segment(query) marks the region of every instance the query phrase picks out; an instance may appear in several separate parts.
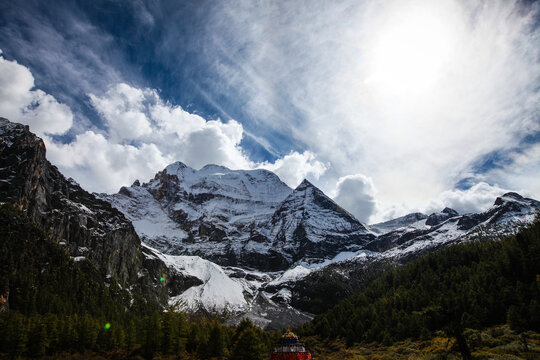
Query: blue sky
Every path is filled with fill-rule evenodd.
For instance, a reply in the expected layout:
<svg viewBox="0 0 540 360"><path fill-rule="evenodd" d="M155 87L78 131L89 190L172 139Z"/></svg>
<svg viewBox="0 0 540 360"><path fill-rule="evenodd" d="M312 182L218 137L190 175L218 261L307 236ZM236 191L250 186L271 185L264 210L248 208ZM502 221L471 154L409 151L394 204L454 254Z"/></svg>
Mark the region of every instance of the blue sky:
<svg viewBox="0 0 540 360"><path fill-rule="evenodd" d="M266 168L276 172L292 188L306 177L363 221L372 222L414 211L436 211L447 205L462 212L483 210L493 203L494 197L510 189L540 199L539 45L538 3L503 1L350 1L108 1L4 1L0 3L0 48L3 52L0 82L0 115L27 124L46 141L49 159L90 191L113 192L138 178L145 182L168 163L179 160L197 169L210 161L233 168Z"/></svg>

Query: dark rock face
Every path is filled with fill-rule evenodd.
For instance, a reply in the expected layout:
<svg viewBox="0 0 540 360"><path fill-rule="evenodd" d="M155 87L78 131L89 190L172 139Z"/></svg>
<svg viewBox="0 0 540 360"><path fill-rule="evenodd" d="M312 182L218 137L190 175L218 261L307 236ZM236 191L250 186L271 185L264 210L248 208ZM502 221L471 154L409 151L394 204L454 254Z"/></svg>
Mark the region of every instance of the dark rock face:
<svg viewBox="0 0 540 360"><path fill-rule="evenodd" d="M439 213L433 213L428 217L426 221L426 225L433 226L437 225L448 219L459 215L460 214L456 211L450 208L446 207Z"/></svg>
<svg viewBox="0 0 540 360"><path fill-rule="evenodd" d="M138 275L144 268L140 241L131 223L117 210L108 203L100 200L84 190L72 180L67 180L57 169L45 159L45 146L42 140L30 132L28 127L0 118L0 201L11 203L23 211L56 242L65 246L71 256L84 256L93 263L103 276L110 276L115 278L121 286L128 288L136 286L148 296L162 303L166 300L166 289L161 290L150 283L154 280Z"/></svg>
<svg viewBox="0 0 540 360"><path fill-rule="evenodd" d="M305 179L282 203L265 226L267 230L267 235L275 248L280 250L289 261L289 265L297 261L309 259L316 261L332 258L341 252L358 250L374 238L359 221L329 198L320 190Z"/></svg>
<svg viewBox="0 0 540 360"><path fill-rule="evenodd" d="M288 269L294 262L304 260L318 262L331 258L343 251L355 251L375 237L359 221L306 180L293 190L286 185L274 174L265 170L232 170L211 164L198 171L178 162L160 172L148 183L121 189L119 193L112 195L100 194L101 198L113 204L137 225L142 220L158 225L162 232L146 232L144 227L137 228L142 241L165 253L176 255L197 255L223 266L239 266L262 271L275 271Z"/></svg>
<svg viewBox="0 0 540 360"><path fill-rule="evenodd" d="M167 267L152 250L146 247L142 247L143 259L143 268L140 274L150 279L153 279L155 285L159 284L161 277L164 277L165 281L165 286L168 296L176 296L193 286L197 286L203 284L201 280L193 276L187 275L179 272L173 268Z"/></svg>
<svg viewBox="0 0 540 360"><path fill-rule="evenodd" d="M425 227L418 228L402 227L381 235L367 245L366 249L379 252L385 251L397 247L405 248L415 242L429 242L441 237L447 240L418 251L417 257L428 249L432 250L449 244L480 226L494 227L501 226L507 227L510 233L515 227L531 221L532 217L540 210L540 201L523 197L515 193L508 193L496 199L493 206L484 212L459 215L454 209L446 208L440 213L431 214L427 219Z"/></svg>

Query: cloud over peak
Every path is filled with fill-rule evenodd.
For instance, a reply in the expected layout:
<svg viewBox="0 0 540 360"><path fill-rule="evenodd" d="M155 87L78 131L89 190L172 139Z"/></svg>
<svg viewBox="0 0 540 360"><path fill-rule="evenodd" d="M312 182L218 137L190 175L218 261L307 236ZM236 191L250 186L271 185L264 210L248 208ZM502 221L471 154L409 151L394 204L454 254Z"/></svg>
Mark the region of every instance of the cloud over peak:
<svg viewBox="0 0 540 360"><path fill-rule="evenodd" d="M2 52L0 50L0 116L6 117L12 121L24 123L30 125L32 131L41 135L48 134L52 135L65 133L71 127L73 118L71 110L65 105L60 103L52 96L34 87L34 78L30 71L24 66L19 64L15 61L10 61L1 56Z"/></svg>
<svg viewBox="0 0 540 360"><path fill-rule="evenodd" d="M268 168L273 170L288 184L294 188L305 176L317 179L327 168L311 152L300 153L293 152L273 162L256 163L249 159L240 145L243 135L243 126L237 121L208 120L162 100L157 91L153 89L135 87L125 83L112 84L103 94L88 94L92 106L103 120L106 127L100 130L87 130L76 135L72 141L63 143L54 140L50 135L63 134L71 128L73 116L69 107L59 103L50 95L34 87L34 79L29 69L15 62L0 57L0 115L14 121L30 125L32 130L43 138L47 146L49 159L61 168L64 174L75 179L89 190L99 192L113 192L137 179L148 179L172 162L179 160L195 168L200 168L210 163L218 164L234 169Z"/></svg>

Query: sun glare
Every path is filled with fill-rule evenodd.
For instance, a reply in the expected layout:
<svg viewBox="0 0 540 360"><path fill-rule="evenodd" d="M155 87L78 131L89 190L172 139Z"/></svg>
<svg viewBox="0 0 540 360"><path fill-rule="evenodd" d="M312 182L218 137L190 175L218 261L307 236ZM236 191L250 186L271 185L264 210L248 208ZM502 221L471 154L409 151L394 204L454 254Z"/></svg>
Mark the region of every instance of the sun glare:
<svg viewBox="0 0 540 360"><path fill-rule="evenodd" d="M405 12L401 11L389 16L381 23L371 46L369 76L366 83L373 86L379 91L390 96L418 96L430 91L443 72L445 64L451 57L452 29L448 21L435 11L427 9L411 9Z"/></svg>

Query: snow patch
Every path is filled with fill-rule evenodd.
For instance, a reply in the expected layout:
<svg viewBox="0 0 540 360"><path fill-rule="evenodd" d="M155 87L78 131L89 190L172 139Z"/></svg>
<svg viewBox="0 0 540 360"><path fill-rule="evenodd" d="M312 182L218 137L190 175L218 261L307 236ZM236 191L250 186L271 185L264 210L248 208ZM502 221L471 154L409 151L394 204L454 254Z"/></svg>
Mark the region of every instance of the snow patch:
<svg viewBox="0 0 540 360"><path fill-rule="evenodd" d="M189 288L180 295L170 298L169 303L174 304L179 303L189 310L195 311L201 308L211 311L239 311L247 307L247 303L243 294L244 289L240 284L229 277L219 265L203 259L197 256L178 256L162 254L146 245L143 244L159 258L169 267L174 269L181 273L196 277L201 280L203 284Z"/></svg>

